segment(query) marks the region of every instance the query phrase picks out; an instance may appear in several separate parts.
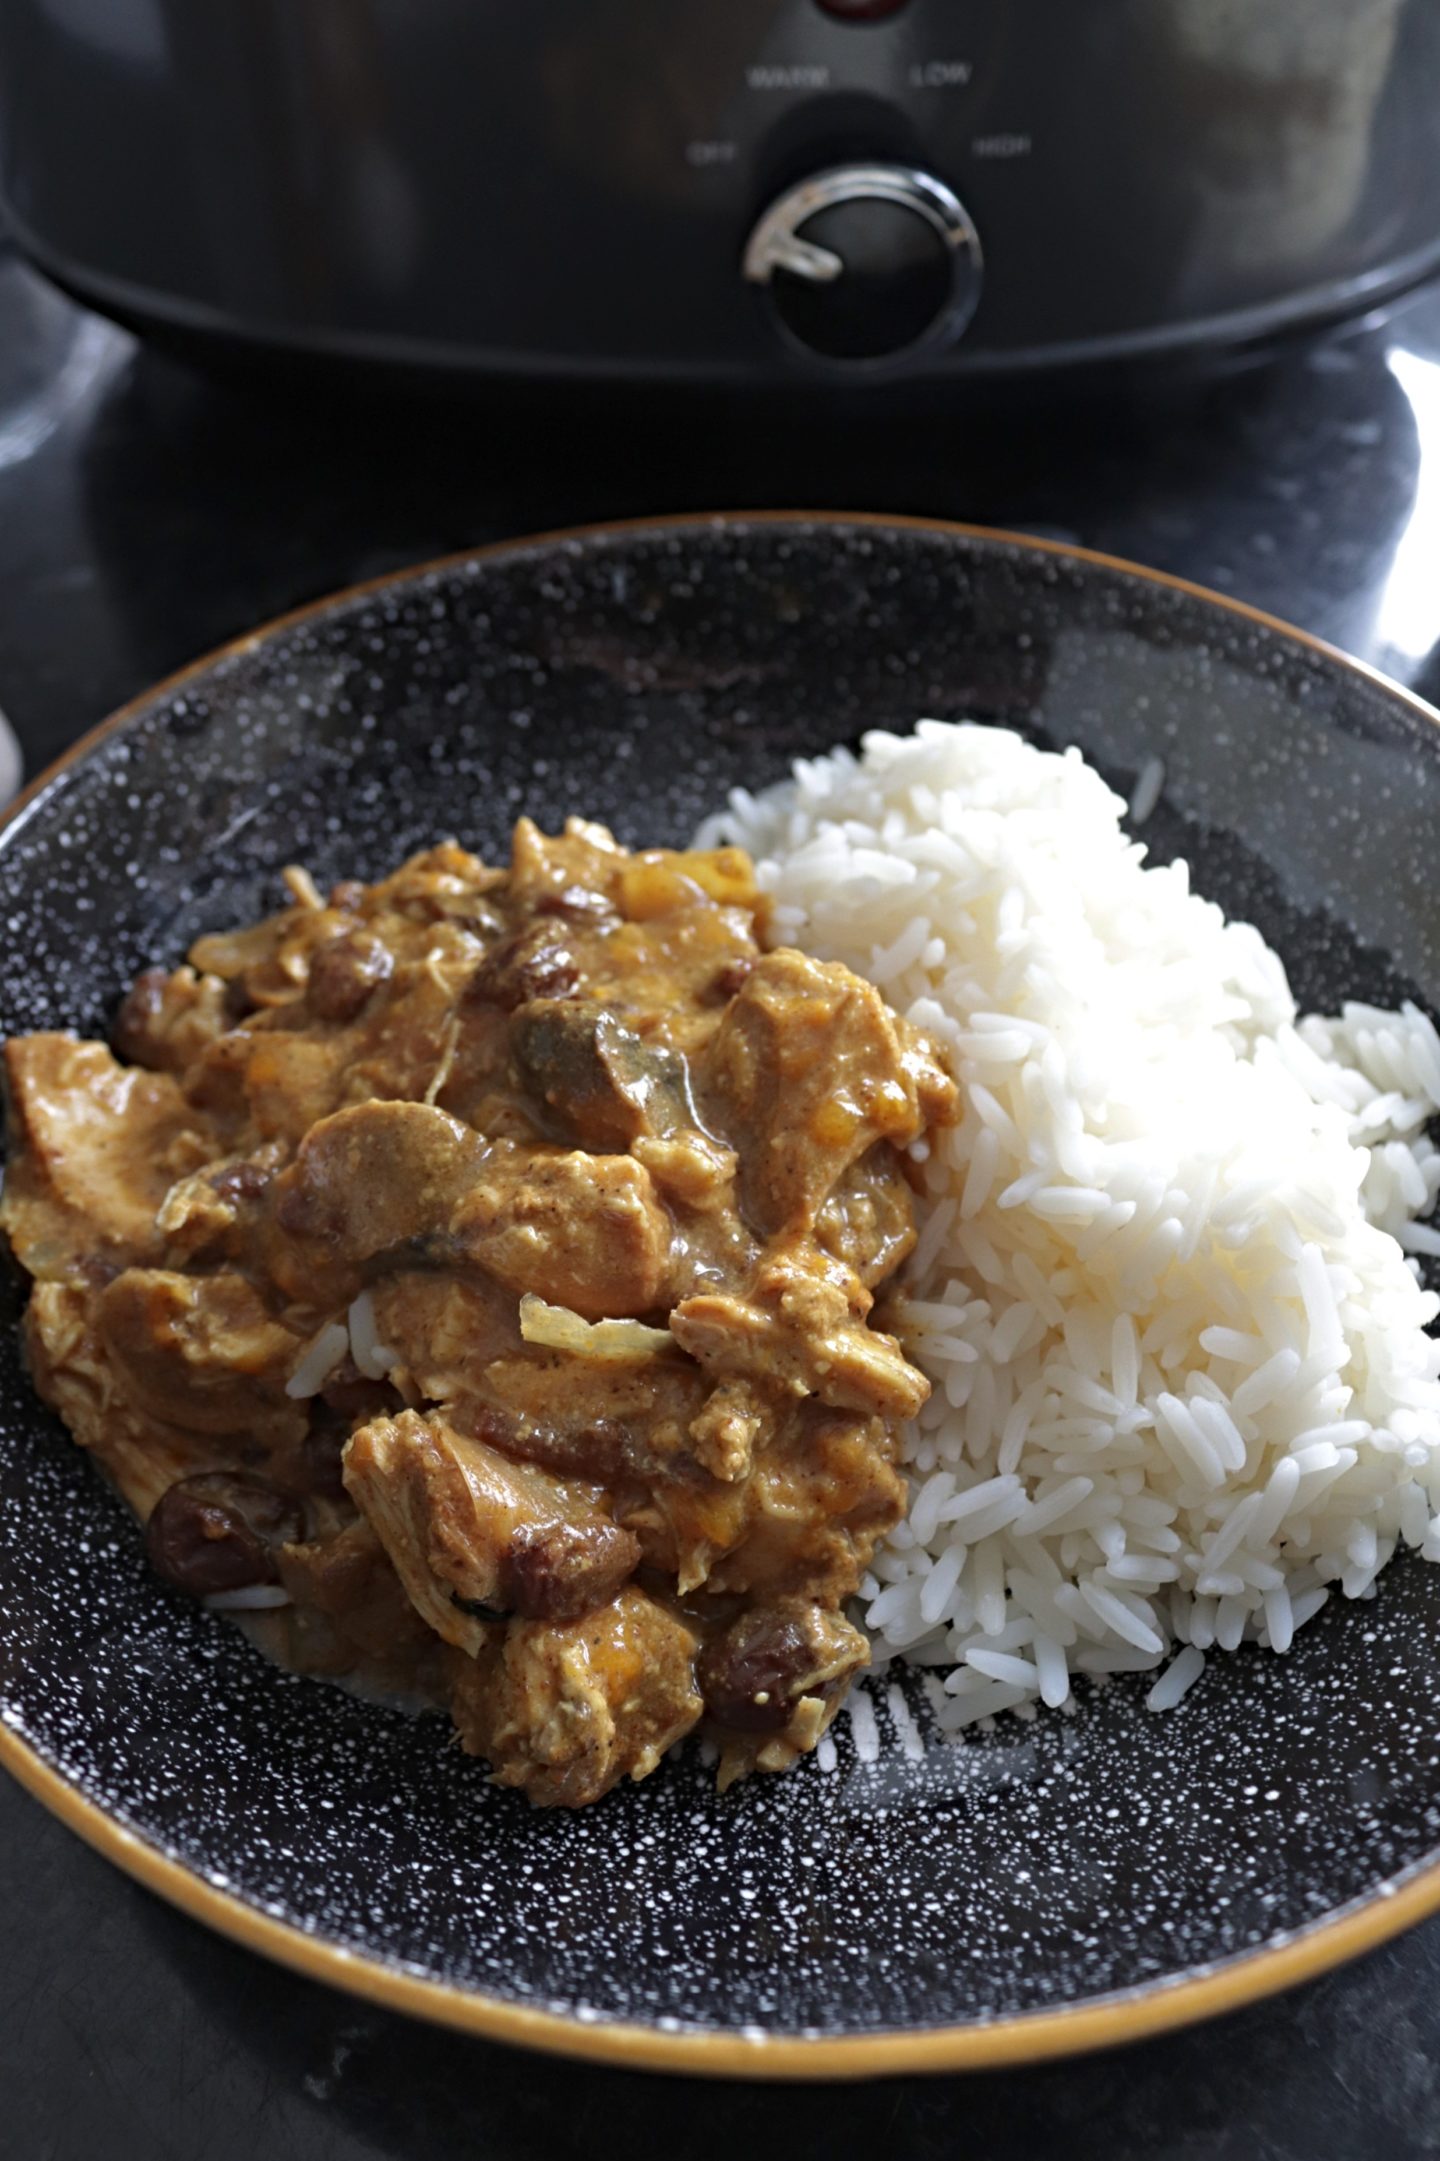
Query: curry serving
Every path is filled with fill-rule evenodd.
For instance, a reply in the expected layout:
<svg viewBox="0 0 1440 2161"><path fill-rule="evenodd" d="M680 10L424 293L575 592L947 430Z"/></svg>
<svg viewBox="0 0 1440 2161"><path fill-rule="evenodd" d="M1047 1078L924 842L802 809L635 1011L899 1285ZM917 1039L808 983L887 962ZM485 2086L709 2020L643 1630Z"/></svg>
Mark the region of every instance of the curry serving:
<svg viewBox="0 0 1440 2161"><path fill-rule="evenodd" d="M743 851L627 853L600 827L574 819L557 839L520 820L507 872L444 843L372 886L343 882L324 899L303 871L286 873L293 904L250 929L200 939L186 967L139 978L106 1045L42 1033L6 1045L12 1154L0 1220L34 1285L24 1324L35 1383L145 1521L150 1562L177 1589L235 1607L289 1666L448 1705L463 1745L537 1802L578 1806L647 1771L702 1719L720 1747L721 1779L785 1768L816 1743L868 1652L843 1608L904 1503L897 1435L929 1390L892 1337L871 1325L876 1295L914 1242L902 1148L956 1113L956 1090L930 1045L848 969L762 945L763 907Z"/></svg>

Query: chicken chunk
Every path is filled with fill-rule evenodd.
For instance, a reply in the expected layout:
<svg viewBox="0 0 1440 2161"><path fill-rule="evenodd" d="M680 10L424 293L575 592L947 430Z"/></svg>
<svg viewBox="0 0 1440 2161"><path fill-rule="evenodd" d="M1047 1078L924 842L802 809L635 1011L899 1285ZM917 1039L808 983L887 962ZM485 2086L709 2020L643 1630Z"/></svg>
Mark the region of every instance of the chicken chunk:
<svg viewBox="0 0 1440 2161"><path fill-rule="evenodd" d="M888 1422L830 1411L812 1400L799 1406L775 1426L773 1438L744 1487L744 1517L726 1548L713 1557L706 1580L712 1591L767 1598L796 1595L838 1603L854 1594L879 1539L900 1521L905 1508L906 1486L894 1464L895 1439Z"/></svg>
<svg viewBox="0 0 1440 2161"><path fill-rule="evenodd" d="M225 1466L228 1444L164 1422L131 1403L91 1322L92 1297L76 1285L42 1282L35 1286L23 1323L27 1361L37 1392L64 1420L75 1440L96 1460L140 1519L147 1518L167 1488L189 1476Z"/></svg>
<svg viewBox="0 0 1440 2161"><path fill-rule="evenodd" d="M299 1145L312 1128L335 1110L341 1098L348 1052L343 1038L302 1033L283 1027L268 1028L258 1023L252 1031L236 1035L249 1046L241 1077L249 1120L260 1139ZM223 1049L234 1037L221 1038L208 1057Z"/></svg>
<svg viewBox="0 0 1440 2161"><path fill-rule="evenodd" d="M726 1483L742 1480L751 1471L756 1444L766 1432L774 1415L771 1400L750 1379L734 1378L720 1382L711 1392L701 1413L691 1422L688 1431L697 1461L713 1476Z"/></svg>
<svg viewBox="0 0 1440 2161"><path fill-rule="evenodd" d="M164 1270L135 1268L124 1271L97 1295L94 1312L96 1332L133 1406L164 1421L204 1434L242 1434L260 1446L284 1447L298 1441L306 1427L306 1411L286 1396L286 1384L303 1346L302 1339L273 1320L252 1284L234 1272L195 1276Z"/></svg>
<svg viewBox="0 0 1440 2161"><path fill-rule="evenodd" d="M395 1353L392 1369L404 1374L407 1393L445 1404L482 1392L494 1362L520 1350L517 1302L512 1294L482 1275L463 1276L432 1269L399 1269L375 1280L372 1295L377 1340Z"/></svg>
<svg viewBox="0 0 1440 2161"><path fill-rule="evenodd" d="M928 1123L953 1123L957 1102L956 1086L912 1030L889 1011L874 988L839 965L826 965L783 947L764 957L753 969L720 1024L706 1063L701 1095L713 1123L737 1149L741 1162L741 1206L749 1222L764 1236L808 1231L831 1190L847 1168L879 1141L908 1145Z"/></svg>
<svg viewBox="0 0 1440 2161"><path fill-rule="evenodd" d="M894 1148L881 1143L843 1172L816 1217L815 1236L822 1249L851 1269L868 1288L874 1287L896 1272L916 1244L913 1198Z"/></svg>
<svg viewBox="0 0 1440 2161"><path fill-rule="evenodd" d="M338 1303L358 1289L368 1262L444 1233L459 1194L471 1184L487 1154L487 1142L457 1118L423 1103L371 1100L334 1113L309 1129L294 1162L275 1185L271 1270L290 1296L319 1304Z"/></svg>
<svg viewBox="0 0 1440 2161"><path fill-rule="evenodd" d="M410 1600L375 1529L363 1515L325 1537L283 1545L278 1556L279 1578L298 1608L323 1618L325 1629L311 1629L304 1640L306 1670L346 1671L363 1658L373 1670L377 1661L409 1680L411 1664L437 1646L435 1637Z"/></svg>
<svg viewBox="0 0 1440 2161"><path fill-rule="evenodd" d="M637 1317L658 1306L663 1300L673 1227L643 1166L628 1156L497 1147L454 1212L451 1229L455 1258L484 1269L516 1293L532 1292L549 1303L570 1308L588 1320Z"/></svg>
<svg viewBox="0 0 1440 2161"><path fill-rule="evenodd" d="M824 1266L823 1257L779 1249L768 1254L743 1292L702 1292L679 1302L670 1315L671 1334L715 1379L752 1379L840 1408L896 1419L913 1417L929 1396L929 1382L907 1361L894 1339L864 1324L871 1294L841 1262Z"/></svg>
<svg viewBox="0 0 1440 2161"><path fill-rule="evenodd" d="M699 1634L687 1621L634 1586L626 1586L611 1603L563 1625L521 1620L496 1633L476 1660L457 1660L450 1708L466 1751L489 1758L496 1783L524 1788L536 1805L585 1806L624 1778L641 1779L653 1770L668 1747L693 1727L704 1708L693 1674Z"/></svg>
<svg viewBox="0 0 1440 2161"><path fill-rule="evenodd" d="M462 1436L439 1417L408 1413L374 1420L353 1435L344 1453L344 1479L350 1495L369 1518L416 1608L435 1632L474 1656L486 1641L485 1623L513 1614L528 1618L569 1620L610 1599L639 1562L639 1543L600 1508L596 1486L554 1478L540 1468L508 1459L482 1440Z"/></svg>
<svg viewBox="0 0 1440 2161"><path fill-rule="evenodd" d="M139 1260L159 1252L156 1216L173 1182L215 1151L172 1076L119 1067L106 1047L58 1033L10 1039L3 1050L9 1097L11 1149L0 1219L23 1266L36 1278L55 1281L92 1256Z"/></svg>
<svg viewBox="0 0 1440 2161"><path fill-rule="evenodd" d="M720 1560L743 1538L751 1510L746 1484L714 1478L677 1446L673 1454L657 1449L647 1461L642 1458L617 1479L615 1505L616 1519L638 1536L645 1565L673 1578L681 1597L708 1585Z"/></svg>

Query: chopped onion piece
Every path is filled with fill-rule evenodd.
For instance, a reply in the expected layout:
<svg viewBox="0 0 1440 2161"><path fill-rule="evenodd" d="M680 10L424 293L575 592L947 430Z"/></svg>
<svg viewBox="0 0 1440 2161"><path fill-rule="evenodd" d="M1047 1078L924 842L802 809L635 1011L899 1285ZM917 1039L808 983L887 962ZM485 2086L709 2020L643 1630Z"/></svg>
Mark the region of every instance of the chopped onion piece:
<svg viewBox="0 0 1440 2161"><path fill-rule="evenodd" d="M521 1335L527 1342L595 1360L648 1359L677 1348L670 1333L633 1320L606 1319L591 1324L570 1309L550 1304L534 1294L525 1294L520 1303Z"/></svg>
<svg viewBox="0 0 1440 2161"><path fill-rule="evenodd" d="M282 873L283 881L297 905L307 910L316 911L323 909L325 903L309 870L302 866L290 865Z"/></svg>

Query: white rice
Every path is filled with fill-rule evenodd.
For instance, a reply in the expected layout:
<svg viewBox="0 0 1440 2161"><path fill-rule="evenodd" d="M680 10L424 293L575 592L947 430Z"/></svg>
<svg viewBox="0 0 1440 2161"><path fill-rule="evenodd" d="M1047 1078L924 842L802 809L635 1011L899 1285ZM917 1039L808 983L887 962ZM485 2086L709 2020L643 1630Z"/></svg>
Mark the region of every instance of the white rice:
<svg viewBox="0 0 1440 2161"><path fill-rule="evenodd" d="M225 1612L260 1611L284 1607L291 1603L290 1594L279 1584L256 1584L210 1594L203 1601L211 1610Z"/></svg>
<svg viewBox="0 0 1440 2161"><path fill-rule="evenodd" d="M348 1346L355 1365L362 1375L371 1379L383 1379L398 1360L397 1353L378 1339L371 1291L367 1289L360 1292L348 1308L346 1322Z"/></svg>
<svg viewBox="0 0 1440 2161"><path fill-rule="evenodd" d="M1133 828L1146 822L1157 807L1163 792L1165 773L1165 762L1157 757L1152 757L1145 762L1136 778L1128 808L1128 817Z"/></svg>
<svg viewBox="0 0 1440 2161"><path fill-rule="evenodd" d="M328 1323L309 1342L286 1385L286 1394L291 1398L304 1399L314 1396L319 1392L350 1350L350 1336L347 1327L340 1323Z"/></svg>
<svg viewBox="0 0 1440 2161"><path fill-rule="evenodd" d="M1440 1156L1424 1129L1440 1106L1440 1039L1426 1015L1347 1003L1339 1017L1297 1017L1282 963L1256 931L1191 893L1184 863L1151 868L1119 823L1126 807L1077 753L1043 754L1003 730L922 721L912 737L871 734L862 750L798 763L794 781L757 799L740 792L703 837L746 844L775 903L774 938L849 964L948 1047L965 1096L963 1123L916 1148L921 1234L893 1317L934 1392L905 1439L912 1513L877 1555L861 1594L878 1661L901 1653L953 1670L933 1699L949 1732L1004 1710L1068 1704L1072 1675L1165 1668L1146 1701L1171 1709L1199 1677L1207 1650L1253 1640L1282 1652L1331 1593L1363 1598L1400 1542L1440 1559L1440 1346L1425 1333L1440 1307L1406 1254L1440 1252L1440 1234L1423 1223L1440 1191Z"/></svg>

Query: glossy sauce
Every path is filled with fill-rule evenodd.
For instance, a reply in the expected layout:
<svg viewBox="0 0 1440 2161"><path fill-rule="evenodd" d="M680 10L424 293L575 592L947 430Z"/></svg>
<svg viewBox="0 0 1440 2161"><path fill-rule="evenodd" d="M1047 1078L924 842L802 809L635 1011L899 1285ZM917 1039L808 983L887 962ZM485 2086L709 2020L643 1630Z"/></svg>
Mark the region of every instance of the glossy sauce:
<svg viewBox="0 0 1440 2161"><path fill-rule="evenodd" d="M7 1044L13 1155L2 1220L34 1285L25 1327L36 1383L145 1519L152 1562L179 1587L256 1606L269 1648L293 1666L448 1702L464 1745L537 1801L577 1806L648 1769L703 1718L721 1745L722 1778L785 1767L817 1740L868 1652L842 1609L903 1501L896 1440L927 1388L870 1311L915 1235L900 1149L955 1110L955 1089L930 1047L848 971L763 945L763 907L741 851L626 853L603 829L575 820L555 839L520 821L508 872L443 843L373 887L347 881L322 898L302 872L287 873L293 904L254 928L200 939L184 969L142 976L117 1016L115 1049L48 1034Z"/></svg>

